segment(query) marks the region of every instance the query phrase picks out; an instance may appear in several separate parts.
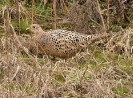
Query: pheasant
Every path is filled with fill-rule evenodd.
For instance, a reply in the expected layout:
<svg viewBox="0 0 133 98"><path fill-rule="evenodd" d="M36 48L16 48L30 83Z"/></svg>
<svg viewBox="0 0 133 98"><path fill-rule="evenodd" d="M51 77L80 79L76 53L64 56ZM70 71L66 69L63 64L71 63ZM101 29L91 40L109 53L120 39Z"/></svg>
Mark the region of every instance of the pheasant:
<svg viewBox="0 0 133 98"><path fill-rule="evenodd" d="M35 33L35 38L36 42L38 45L38 49L44 54L52 56L61 58L66 59L70 58L74 56L79 52L80 52L88 47L89 43L92 41L103 38L107 36L112 36L112 33L106 34L105 35L101 34L89 35L79 33L72 31L62 30L58 29L60 30L51 30L46 32L44 31L43 30L38 24L33 24L28 28L31 32Z"/></svg>

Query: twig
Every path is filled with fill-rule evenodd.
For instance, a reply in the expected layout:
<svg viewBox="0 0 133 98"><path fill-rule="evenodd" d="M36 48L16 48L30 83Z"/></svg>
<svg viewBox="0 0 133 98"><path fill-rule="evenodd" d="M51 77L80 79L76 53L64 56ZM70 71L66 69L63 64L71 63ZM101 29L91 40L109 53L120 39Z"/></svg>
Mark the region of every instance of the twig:
<svg viewBox="0 0 133 98"><path fill-rule="evenodd" d="M54 16L53 21L53 29L56 29L56 0L53 0L53 12Z"/></svg>
<svg viewBox="0 0 133 98"><path fill-rule="evenodd" d="M6 59L7 65L8 70L7 68L8 72L7 70L8 74L7 72L8 78L8 82L9 88L8 86L9 92L9 97L12 98L12 94L10 85L11 83L10 78L9 80L10 76L10 73L9 75L10 70L9 65L10 65L9 58L9 52L8 54L9 48L7 42L7 38L9 33L10 35L9 31L9 30L8 30L5 28L4 27L6 34L6 44L5 48L7 53L6 57L7 55L7 61ZM8 26L10 25L8 24L10 20L9 19L9 5L7 0L5 0L6 6L6 11L7 9L6 15L7 13L6 18L6 19L5 18L3 14L4 22L4 26L8 27L8 29L10 28ZM7 20L8 21L6 21L4 20Z"/></svg>
<svg viewBox="0 0 133 98"><path fill-rule="evenodd" d="M64 1L65 0L61 0L65 8L68 13L69 15L70 13Z"/></svg>
<svg viewBox="0 0 133 98"><path fill-rule="evenodd" d="M82 76L80 80L81 90L80 94L80 98L82 98L82 81L84 77L87 70L88 70L88 66L86 66L86 69L84 71Z"/></svg>
<svg viewBox="0 0 133 98"><path fill-rule="evenodd" d="M107 0L107 30L109 30L109 10L110 0Z"/></svg>
<svg viewBox="0 0 133 98"><path fill-rule="evenodd" d="M16 71L13 76L11 80L12 82L13 80L16 76L20 69L20 66L18 64Z"/></svg>
<svg viewBox="0 0 133 98"><path fill-rule="evenodd" d="M47 2L47 0L43 0L44 3L43 4L44 8L46 6Z"/></svg>
<svg viewBox="0 0 133 98"><path fill-rule="evenodd" d="M20 10L19 1L18 0L16 1L17 3L17 25L19 34L20 36Z"/></svg>
<svg viewBox="0 0 133 98"><path fill-rule="evenodd" d="M106 30L104 20L101 13L100 6L98 0L95 0L98 2L96 2L98 6L100 16L102 21L104 33L106 33Z"/></svg>
<svg viewBox="0 0 133 98"><path fill-rule="evenodd" d="M34 0L32 0L32 25L34 21Z"/></svg>

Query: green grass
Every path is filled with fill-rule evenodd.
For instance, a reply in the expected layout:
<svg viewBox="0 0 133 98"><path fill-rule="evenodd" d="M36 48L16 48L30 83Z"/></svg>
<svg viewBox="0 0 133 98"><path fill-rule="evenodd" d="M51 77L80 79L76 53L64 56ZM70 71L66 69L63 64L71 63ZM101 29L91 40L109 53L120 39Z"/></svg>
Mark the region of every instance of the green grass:
<svg viewBox="0 0 133 98"><path fill-rule="evenodd" d="M129 92L128 88L124 87L116 87L114 90L115 94L120 95L121 98L123 98L127 96L125 94Z"/></svg>

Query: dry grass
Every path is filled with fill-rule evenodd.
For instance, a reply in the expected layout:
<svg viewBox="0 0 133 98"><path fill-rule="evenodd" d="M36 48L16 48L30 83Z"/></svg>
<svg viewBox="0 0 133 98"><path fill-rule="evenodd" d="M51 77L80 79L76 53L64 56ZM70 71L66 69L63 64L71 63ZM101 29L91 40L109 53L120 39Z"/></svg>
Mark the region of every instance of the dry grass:
<svg viewBox="0 0 133 98"><path fill-rule="evenodd" d="M28 48L31 40L25 39L22 35L18 36L15 31L14 28L9 21L9 17L3 16L2 19L8 18L5 22L5 29L4 33L0 35L0 98L72 98L70 97L79 98L131 98L133 95L133 59L132 55L133 51L133 30L131 29L123 30L123 35L117 35L107 39L101 40L91 44L88 48L88 51L82 53L78 53L76 56L65 61L61 59L57 58L53 61L46 56L38 57L36 54L37 51L30 53L32 49L34 48L36 51L36 46L32 42L32 48ZM94 7L92 6L97 6L97 3L91 3L90 0L84 0L88 2L86 3L81 0L83 4L79 5L75 5L71 7L70 12L66 12L70 14L70 20L69 20L67 25L73 25L73 28L67 28L72 29L80 32L87 33L97 33L105 31L103 27L105 25L102 18L100 11L96 9L90 9ZM28 12L24 5L20 5L21 18L24 21L31 17L30 11ZM46 18L37 10L34 17L35 19L39 23L42 21L41 18ZM11 14L15 15L17 9L16 6L10 8ZM7 11L6 7L3 7L2 11L4 16ZM59 26L63 28L62 24L57 24L57 28ZM65 3L64 5L64 9L67 10ZM4 34L7 33L12 33L12 35ZM17 19L17 17L13 15L14 19ZM84 12L86 15L82 16ZM51 22L51 16L49 19ZM14 8L16 10L11 10ZM64 17L60 19L65 19ZM40 23L44 25L45 23ZM88 22L86 25L86 21ZM0 27L3 28L3 26Z"/></svg>
<svg viewBox="0 0 133 98"><path fill-rule="evenodd" d="M41 98L57 98L61 97L62 98L66 97L98 98L102 98L100 97L109 98L114 98L114 97L118 98L123 97L123 98L127 97L130 98L133 94L133 79L132 73L133 69L133 59L130 50L132 49L131 44L132 39L128 37L132 35L132 30L128 30L124 31L125 33L121 36L117 36L111 37L106 45L106 49L104 50L99 47L96 47L99 41L91 46L90 45L91 49L86 52L78 54L73 58L68 59L65 63L63 60L59 59L55 62L53 62L45 56L43 58L39 58L34 55L33 58L29 58L26 53L22 54L13 43L13 39L7 38L3 36L1 39L0 54L0 97L3 98L9 97L10 98L36 98L34 97ZM108 50L116 49L117 46L124 47L124 52L120 55L117 53L109 52ZM111 44L114 43L116 44Z"/></svg>

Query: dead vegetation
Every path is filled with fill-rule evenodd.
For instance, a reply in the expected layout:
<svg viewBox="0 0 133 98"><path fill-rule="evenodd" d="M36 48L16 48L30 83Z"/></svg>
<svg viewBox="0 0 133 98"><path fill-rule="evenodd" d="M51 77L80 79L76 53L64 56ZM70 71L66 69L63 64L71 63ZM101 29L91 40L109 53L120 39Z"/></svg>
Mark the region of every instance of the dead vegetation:
<svg viewBox="0 0 133 98"><path fill-rule="evenodd" d="M20 8L20 13L21 13L19 17L21 21L13 21L19 18L15 16L17 12L16 3L11 6L5 6L0 9L1 14L2 18L0 20L3 23L0 28L4 28L3 31L1 29L0 40L0 98L7 98L5 97L14 98L62 98L66 97L85 98L102 98L100 97L109 98L129 98L133 96L133 59L132 55L133 51L133 31L131 28L121 29L123 28L120 23L124 24L125 19L122 12L118 17L122 17L122 21L121 19L119 24L119 21L111 13L113 13L115 9L109 6L110 13L107 13L111 16L107 18L106 14L103 14L107 11L106 7L102 8L102 0L100 0L100 3L95 0L93 2L90 0L74 0L66 2L61 1L57 3L57 9L53 10L50 0L43 1L39 3L40 9L34 8L34 18L32 15L31 7L26 8L24 4L32 4L31 2L24 0L23 5L19 6ZM119 32L123 33L122 35L118 35L107 38L101 40L91 44L86 52L80 53L64 62L64 60L57 58L53 61L46 56L39 55L34 42L29 34L24 34L23 31L28 25L32 21L31 17L36 22L42 25L45 29L58 28L63 29L74 30L83 33L91 34L96 33L106 33L111 31L118 31L112 28L117 24L113 24L117 20L118 24L117 25L121 27ZM120 5L118 4L116 5L122 7L126 3L130 4L132 2L130 0L125 0L128 1ZM46 7L50 4L52 8L47 10L46 9L41 9L41 7ZM52 14L54 13L48 14L52 11L56 11L57 16ZM109 29L107 29L106 23L109 23ZM117 15L121 10L117 11ZM129 27L130 26L132 22L129 23ZM44 20L42 21L43 18L47 18ZM42 12L44 10L47 12ZM28 21L25 23L26 19ZM109 22L106 20L109 19ZM26 30L24 32L28 32Z"/></svg>

